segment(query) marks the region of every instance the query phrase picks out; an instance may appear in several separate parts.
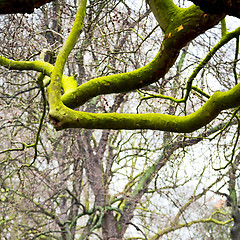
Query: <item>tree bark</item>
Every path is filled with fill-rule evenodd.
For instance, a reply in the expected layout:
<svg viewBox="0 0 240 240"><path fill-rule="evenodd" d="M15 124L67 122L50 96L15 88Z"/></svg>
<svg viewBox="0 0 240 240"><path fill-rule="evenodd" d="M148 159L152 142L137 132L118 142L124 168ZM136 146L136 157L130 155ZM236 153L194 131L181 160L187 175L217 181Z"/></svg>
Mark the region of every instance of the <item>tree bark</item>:
<svg viewBox="0 0 240 240"><path fill-rule="evenodd" d="M4 14L21 13L31 13L35 10L34 9L39 7L46 3L53 1L51 0L0 0L0 14Z"/></svg>
<svg viewBox="0 0 240 240"><path fill-rule="evenodd" d="M219 14L224 13L228 15L234 16L239 18L240 16L240 0L191 0L193 3L199 6L200 6L201 10L202 10L206 13L213 14Z"/></svg>
<svg viewBox="0 0 240 240"><path fill-rule="evenodd" d="M231 236L232 240L239 240L240 238L240 219L236 219L234 216L234 225L232 229L231 230Z"/></svg>

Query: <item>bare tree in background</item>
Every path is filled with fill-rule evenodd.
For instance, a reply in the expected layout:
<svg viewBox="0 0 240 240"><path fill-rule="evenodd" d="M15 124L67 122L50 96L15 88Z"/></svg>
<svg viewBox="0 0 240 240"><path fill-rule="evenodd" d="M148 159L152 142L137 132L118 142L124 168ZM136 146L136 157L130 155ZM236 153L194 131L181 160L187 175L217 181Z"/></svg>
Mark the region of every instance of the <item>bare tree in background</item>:
<svg viewBox="0 0 240 240"><path fill-rule="evenodd" d="M211 16L194 7L189 8L193 13L192 21L201 21L197 31L183 19L177 23L178 12L172 19L157 12L163 9L163 13L169 9L177 11L170 0L166 10L159 0L150 2L151 10L145 3L135 6L129 1L89 1L86 10L85 23L79 38L69 54L63 73L61 100L65 105L76 110L72 112L67 108L59 115L54 111L54 74L59 66L59 59L73 25L78 5L75 1L55 1L43 6L30 15L2 15L1 44L1 79L1 156L1 238L7 239L162 239L166 236L175 239L197 239L201 228L201 239L222 238L226 240L233 222L232 239L237 239L239 219L237 190L238 164L238 96L238 29L228 34L225 21L213 28L223 18L224 14ZM200 108L199 120L174 126L174 121L193 112L193 117L199 113ZM155 117L144 113L157 113L160 121L155 128ZM134 121L123 120L121 116L137 117ZM166 114L168 127L160 123ZM152 62L148 64L160 47L160 52ZM40 73L25 71L35 67ZM135 131L119 130L109 130L113 129L140 129ZM33 67L26 65L32 62L37 64ZM56 132L53 127L57 129L71 128ZM210 28L204 35L196 36ZM101 127L105 130L91 130ZM44 67L40 71L38 63ZM44 91L48 87L48 96ZM199 129L190 134L193 129ZM223 91L215 94L216 90ZM214 120L207 125L210 119ZM237 108L228 110L233 106Z"/></svg>

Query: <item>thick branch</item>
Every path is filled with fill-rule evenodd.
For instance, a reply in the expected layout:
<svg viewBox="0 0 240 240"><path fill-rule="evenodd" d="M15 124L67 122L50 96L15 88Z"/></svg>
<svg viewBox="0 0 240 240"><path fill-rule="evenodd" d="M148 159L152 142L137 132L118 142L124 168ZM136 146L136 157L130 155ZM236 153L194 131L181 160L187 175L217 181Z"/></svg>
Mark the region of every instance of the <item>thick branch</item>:
<svg viewBox="0 0 240 240"><path fill-rule="evenodd" d="M61 100L61 88L62 86L67 93L69 89L72 90L72 86L68 86L69 82L65 82L63 77L62 79L65 64L69 55L76 43L82 31L83 23L85 15L86 9L86 5L87 1L85 0L79 0L79 4L77 12L73 26L71 31L67 39L63 45L57 57L56 63L52 73L51 76L51 82L49 87L48 88L49 98L48 98L50 106L50 108L53 108L57 106ZM74 81L76 79L72 79L74 83Z"/></svg>
<svg viewBox="0 0 240 240"><path fill-rule="evenodd" d="M238 106L240 101L237 87L227 93L216 93L208 100L204 106L194 113L184 117L160 114L117 114L115 113L101 114L78 112L65 107L66 105L72 108L76 107L84 103L91 98L101 94L105 94L130 91L150 84L156 81L165 75L174 63L180 50L190 41L206 30L214 26L224 16L206 16L200 11L198 7L193 6L185 10L178 11L165 31L165 37L160 50L155 59L146 66L134 71L95 79L83 84L73 91L68 89L68 84L64 87L64 79L62 79L62 73L66 60L76 41L81 31L86 5L86 0L81 0L73 28L66 42L62 48L58 56L55 67L51 65L40 61L19 63L0 58L0 64L4 66L21 70L26 69L32 69L38 71L42 71L44 74L51 75L51 83L48 89L50 108L50 116L53 120L56 129L71 128L122 129L155 129L173 132L191 132L204 126L213 120L219 114L221 110L233 107ZM63 85L66 92L61 99L61 86Z"/></svg>
<svg viewBox="0 0 240 240"><path fill-rule="evenodd" d="M172 20L175 14L176 15L181 9L176 6L173 2L172 0L147 0L147 4L148 3L150 7L152 12L154 13L155 17L163 31L165 32L167 28L171 22L171 18Z"/></svg>
<svg viewBox="0 0 240 240"><path fill-rule="evenodd" d="M40 60L36 61L18 61L10 60L2 56L0 56L0 65L10 70L21 70L19 71L28 70L33 70L41 73L50 77L53 71L54 67L52 64ZM62 78L62 82L65 84L62 84L65 91L68 92L73 90L76 89L77 85L76 81L75 76L67 77L69 76L63 75ZM67 88L66 86L67 84Z"/></svg>
<svg viewBox="0 0 240 240"><path fill-rule="evenodd" d="M221 111L223 110L240 106L240 83L227 92L215 92L201 108L192 114L185 116L177 116L153 113L141 114L131 114L109 113L91 113L75 111L66 107L62 104L59 104L56 108L51 109L50 114L56 129L73 128L105 129L152 129L171 132L187 133L192 132L206 125L216 118Z"/></svg>
<svg viewBox="0 0 240 240"><path fill-rule="evenodd" d="M69 53L73 47L81 31L83 18L85 10L81 8L76 17L75 23L68 39L64 45L58 56L58 59L54 68L55 70L52 78L52 83L49 92L51 92L49 101L58 93L58 100L60 97L60 87L64 88L65 93L62 97L62 100L67 107L74 108L80 106L90 99L98 95L131 91L145 86L157 81L166 74L175 61L181 49L190 41L206 30L214 26L224 16L203 16L202 12L195 5L187 9L179 11L174 15L174 19L168 27L165 33L165 37L158 54L149 64L132 72L97 78L87 82L76 88L76 80L72 77L64 77L62 80L62 73L65 62ZM53 66L39 61L32 62L22 61L24 62L10 61L0 56L0 64L10 69L42 71L46 75L50 76L53 70ZM57 92L54 86L55 82L59 83ZM53 80L54 79L59 79L57 81Z"/></svg>
<svg viewBox="0 0 240 240"><path fill-rule="evenodd" d="M240 0L190 0L193 2L197 5L205 12L211 14L217 14L224 13L228 15L234 16L239 18L240 16Z"/></svg>
<svg viewBox="0 0 240 240"><path fill-rule="evenodd" d="M51 74L53 70L53 65L49 63L42 61L38 60L40 61L16 61L10 60L2 56L0 56L0 65L11 70L21 70L19 71L26 70L33 70L38 72L42 72L45 75L51 76Z"/></svg>
<svg viewBox="0 0 240 240"><path fill-rule="evenodd" d="M31 13L35 10L34 9L39 7L46 3L53 1L54 0L0 0L0 14L4 14L19 13Z"/></svg>

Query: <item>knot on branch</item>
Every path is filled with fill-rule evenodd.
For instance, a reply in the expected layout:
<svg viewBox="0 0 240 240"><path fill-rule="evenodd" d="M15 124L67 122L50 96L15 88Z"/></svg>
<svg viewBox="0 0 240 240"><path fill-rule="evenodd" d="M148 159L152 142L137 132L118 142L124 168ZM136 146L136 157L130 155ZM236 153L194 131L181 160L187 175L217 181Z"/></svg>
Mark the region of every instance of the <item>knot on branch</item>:
<svg viewBox="0 0 240 240"><path fill-rule="evenodd" d="M62 125L61 121L60 121L49 114L49 119L51 123L56 130L58 130L62 129Z"/></svg>

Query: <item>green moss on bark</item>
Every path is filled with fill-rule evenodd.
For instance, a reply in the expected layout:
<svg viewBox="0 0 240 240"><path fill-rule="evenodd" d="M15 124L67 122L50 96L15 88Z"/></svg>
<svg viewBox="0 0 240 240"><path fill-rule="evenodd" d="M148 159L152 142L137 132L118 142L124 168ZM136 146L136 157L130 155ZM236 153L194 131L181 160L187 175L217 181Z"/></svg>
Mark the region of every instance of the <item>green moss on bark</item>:
<svg viewBox="0 0 240 240"><path fill-rule="evenodd" d="M58 130L66 128L79 128L102 129L149 129L183 133L187 133L192 132L206 125L216 118L217 116L222 110L235 107L240 106L240 83L227 92L216 92L210 98L200 109L189 115L185 116L177 116L153 113L143 114L131 114L109 113L91 113L75 111L66 107L62 104L60 108L55 108L55 111L51 111L50 116L58 122L55 126Z"/></svg>
<svg viewBox="0 0 240 240"><path fill-rule="evenodd" d="M50 64L42 61L26 62L16 62L0 57L0 64L11 69L26 70L36 70L51 77L51 83L48 89L48 98L50 106L50 116L56 129L73 128L112 129L154 129L172 132L180 132L184 133L191 132L200 128L211 122L223 109L239 106L240 100L240 86L238 85L229 91L224 93L217 92L197 111L187 116L176 116L152 113L144 114L95 113L80 112L70 109L80 106L90 99L98 95L131 91L150 84L157 81L166 74L174 63L180 50L190 41L206 30L212 27L224 17L223 15L217 15L211 16L203 13L198 7L194 6L187 9L178 9L170 0L162 1L158 0L154 1L150 1L151 6L156 8L155 14L163 28L165 32L165 36L157 56L147 65L132 72L97 78L87 82L76 88L76 79L73 77L67 77L62 75L64 66L68 56L75 44L81 31L86 7L86 0L82 0L71 32L68 39L64 44L58 56L54 67ZM61 88L63 87L65 94L61 97ZM159 16L162 10L164 16ZM161 9L159 4L163 4Z"/></svg>
<svg viewBox="0 0 240 240"><path fill-rule="evenodd" d="M224 16L222 15L216 15L212 16L204 14L198 7L193 6L183 10L178 10L176 14L173 15L167 28L166 27L165 37L158 53L154 59L150 63L143 67L132 72L119 74L93 79L83 84L71 92L65 94L62 99L65 105L71 108L75 108L83 104L90 99L101 94L106 94L124 92L128 92L145 86L157 81L166 74L175 62L180 51L187 43L195 38L200 34L217 24Z"/></svg>

